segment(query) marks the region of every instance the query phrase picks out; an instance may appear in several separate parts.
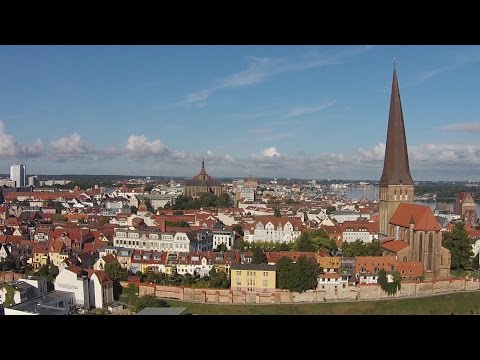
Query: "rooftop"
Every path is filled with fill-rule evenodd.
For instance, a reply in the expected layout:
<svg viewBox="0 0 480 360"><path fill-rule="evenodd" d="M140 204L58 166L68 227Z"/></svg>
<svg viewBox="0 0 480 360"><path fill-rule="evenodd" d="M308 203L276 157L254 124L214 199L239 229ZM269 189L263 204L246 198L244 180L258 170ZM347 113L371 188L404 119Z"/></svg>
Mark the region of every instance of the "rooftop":
<svg viewBox="0 0 480 360"><path fill-rule="evenodd" d="M186 308L184 307L175 307L161 308L147 307L142 310L135 315L185 315L186 313Z"/></svg>

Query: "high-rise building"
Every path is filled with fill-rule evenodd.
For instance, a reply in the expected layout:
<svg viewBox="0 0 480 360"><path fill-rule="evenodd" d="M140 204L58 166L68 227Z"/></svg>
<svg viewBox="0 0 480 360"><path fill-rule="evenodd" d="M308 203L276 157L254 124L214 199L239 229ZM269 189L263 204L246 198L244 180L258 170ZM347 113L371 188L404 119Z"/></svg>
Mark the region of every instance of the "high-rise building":
<svg viewBox="0 0 480 360"><path fill-rule="evenodd" d="M22 187L26 185L26 169L25 165L21 164L10 165L10 179L16 182L16 187Z"/></svg>

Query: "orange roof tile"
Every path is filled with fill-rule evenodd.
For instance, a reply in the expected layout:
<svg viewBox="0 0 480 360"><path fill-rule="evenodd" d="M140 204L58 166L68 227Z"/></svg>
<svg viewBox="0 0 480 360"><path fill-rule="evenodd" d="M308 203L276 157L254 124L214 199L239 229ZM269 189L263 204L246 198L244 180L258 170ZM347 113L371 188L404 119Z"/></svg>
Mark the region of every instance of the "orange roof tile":
<svg viewBox="0 0 480 360"><path fill-rule="evenodd" d="M405 248L409 246L407 242L396 240L391 240L383 243L381 243L381 247L391 252L392 252L396 253Z"/></svg>
<svg viewBox="0 0 480 360"><path fill-rule="evenodd" d="M415 224L413 228L416 231L440 231L440 226L431 209L429 206L419 205L416 204L400 203L399 206L393 215L390 221L391 224L400 226L404 228L409 228L411 223Z"/></svg>

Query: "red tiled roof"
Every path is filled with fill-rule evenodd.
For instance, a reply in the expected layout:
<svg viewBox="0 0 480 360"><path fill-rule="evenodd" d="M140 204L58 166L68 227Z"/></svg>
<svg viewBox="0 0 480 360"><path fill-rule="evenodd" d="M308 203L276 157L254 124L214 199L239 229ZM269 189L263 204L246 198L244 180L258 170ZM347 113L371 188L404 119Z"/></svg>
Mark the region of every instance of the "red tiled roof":
<svg viewBox="0 0 480 360"><path fill-rule="evenodd" d="M405 248L409 246L407 242L396 240L393 240L382 243L381 242L381 247L391 252L392 252L396 253Z"/></svg>
<svg viewBox="0 0 480 360"><path fill-rule="evenodd" d="M398 261L396 270L400 273L402 277L418 277L423 275L423 266L422 262L402 262Z"/></svg>
<svg viewBox="0 0 480 360"><path fill-rule="evenodd" d="M89 278L90 278L95 274L99 280L102 285L108 283L113 283L113 282L108 276L105 271L99 270L85 270L87 273Z"/></svg>
<svg viewBox="0 0 480 360"><path fill-rule="evenodd" d="M390 224L396 225L400 226L404 228L409 228L411 223L413 222L415 231L440 231L440 226L431 209L429 206L419 205L416 204L400 203L399 206L393 215L390 221Z"/></svg>

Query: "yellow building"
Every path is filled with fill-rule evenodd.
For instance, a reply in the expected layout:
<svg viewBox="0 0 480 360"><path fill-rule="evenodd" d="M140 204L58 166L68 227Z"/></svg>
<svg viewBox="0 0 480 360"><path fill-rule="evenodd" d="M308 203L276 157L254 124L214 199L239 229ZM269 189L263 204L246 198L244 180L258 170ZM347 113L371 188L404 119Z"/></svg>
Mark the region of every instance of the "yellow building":
<svg viewBox="0 0 480 360"><path fill-rule="evenodd" d="M274 292L276 287L276 265L260 264L232 264L230 273L231 283L231 289L248 292Z"/></svg>
<svg viewBox="0 0 480 360"><path fill-rule="evenodd" d="M36 246L33 251L32 258L32 265L34 269L38 269L42 266L47 264L49 260L49 254L48 247L44 246Z"/></svg>

